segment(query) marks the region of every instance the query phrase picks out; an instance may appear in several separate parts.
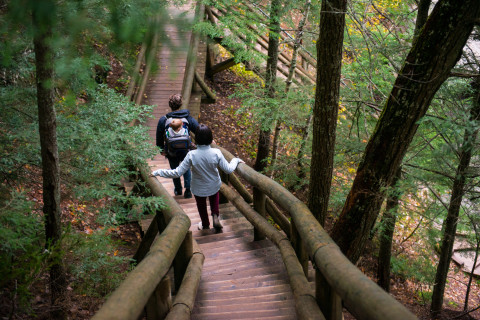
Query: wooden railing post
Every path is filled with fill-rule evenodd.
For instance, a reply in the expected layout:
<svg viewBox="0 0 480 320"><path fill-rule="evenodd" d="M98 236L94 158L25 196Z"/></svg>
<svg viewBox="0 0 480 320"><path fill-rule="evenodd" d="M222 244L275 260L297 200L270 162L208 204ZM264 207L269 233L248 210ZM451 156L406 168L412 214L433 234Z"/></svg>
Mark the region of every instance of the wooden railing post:
<svg viewBox="0 0 480 320"><path fill-rule="evenodd" d="M170 278L167 274L160 282L150 298L149 299L145 308L146 318L147 320L151 320L164 319L170 310L172 306L171 286L171 282Z"/></svg>
<svg viewBox="0 0 480 320"><path fill-rule="evenodd" d="M315 280L316 296L317 302L322 312L327 320L342 320L342 302L340 297L333 289L319 270L315 268Z"/></svg>
<svg viewBox="0 0 480 320"><path fill-rule="evenodd" d="M144 236L133 258L136 264L142 261L145 256L148 252L157 234L161 233L165 230L166 226L165 218L161 210L157 211Z"/></svg>
<svg viewBox="0 0 480 320"><path fill-rule="evenodd" d="M257 188L253 188L253 206L256 212L257 211L262 217L266 218L266 197L264 193L259 189ZM257 241L265 239L265 235L259 230L256 228L254 228L254 241Z"/></svg>
<svg viewBox="0 0 480 320"><path fill-rule="evenodd" d="M229 175L220 170L220 175L222 182L226 184L227 186L229 183ZM228 203L228 199L221 193L220 192L220 196L219 200L220 204L223 204Z"/></svg>
<svg viewBox="0 0 480 320"><path fill-rule="evenodd" d="M193 254L192 231L188 231L185 236L185 238L178 251L173 263L174 269L174 276L175 290L178 291L184 276L190 260Z"/></svg>
<svg viewBox="0 0 480 320"><path fill-rule="evenodd" d="M308 255L305 248L304 244L300 236L293 220L292 220L290 224L291 229L290 230L290 241L296 253L298 259L301 265L305 275L308 279L308 261L309 263Z"/></svg>

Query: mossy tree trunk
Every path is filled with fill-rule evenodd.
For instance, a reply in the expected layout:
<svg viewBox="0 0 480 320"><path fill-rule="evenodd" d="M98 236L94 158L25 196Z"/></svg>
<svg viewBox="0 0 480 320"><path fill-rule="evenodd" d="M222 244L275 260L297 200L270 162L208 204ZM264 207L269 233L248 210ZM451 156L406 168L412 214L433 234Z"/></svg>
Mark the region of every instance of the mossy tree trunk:
<svg viewBox="0 0 480 320"><path fill-rule="evenodd" d="M336 135L341 72L341 65L347 0L322 0L319 29L320 33L317 44L317 71L315 100L313 114L313 135L312 154L308 201L309 208L322 226L327 215L333 169L333 163Z"/></svg>
<svg viewBox="0 0 480 320"><path fill-rule="evenodd" d="M397 211L399 203L400 195L398 188L396 186L401 174L401 168L399 168L392 184L393 188L391 193L387 200L386 208L382 220L382 230L380 233L380 243L378 259L377 276L378 279L377 284L387 292L389 292L390 286L390 267L393 238L396 221Z"/></svg>
<svg viewBox="0 0 480 320"><path fill-rule="evenodd" d="M332 237L351 261L356 262L360 256L370 232L376 220L385 196L384 187L389 185L400 165L418 127L418 120L424 116L436 92L460 57L464 46L480 13L480 1L474 0L439 0L436 5L420 34L416 39L394 84L373 134L368 143L352 186L338 220L332 231Z"/></svg>
<svg viewBox="0 0 480 320"><path fill-rule="evenodd" d="M36 69L37 97L39 121L39 132L41 148L43 186L43 211L45 224L46 242L46 248L50 253L50 287L52 304L56 306L52 315L54 319L65 318L65 314L59 304L66 290L66 279L59 248L62 234L60 217L61 213L60 198L60 175L56 127L56 115L54 107L53 66L53 51L51 46L53 23L55 16L55 3L51 0L43 0L34 2L32 9L33 26L35 30L34 39L34 45Z"/></svg>
<svg viewBox="0 0 480 320"><path fill-rule="evenodd" d="M437 268L432 298L431 311L433 317L438 316L442 309L444 293L448 273L453 251L453 247L461 205L464 193L467 173L473 153L475 147L478 129L472 131L472 128L466 128L465 130L463 142L460 149L459 156L459 163L453 183L452 191L446 219L444 225L444 231L441 245L439 262ZM476 80L475 83L476 96L474 100L474 105L471 110L470 121L476 123L476 128L480 122L480 100L479 89L480 81Z"/></svg>
<svg viewBox="0 0 480 320"><path fill-rule="evenodd" d="M421 0L418 2L417 13L416 22L414 34L417 37L425 24L428 18L429 9L430 9L431 0Z"/></svg>

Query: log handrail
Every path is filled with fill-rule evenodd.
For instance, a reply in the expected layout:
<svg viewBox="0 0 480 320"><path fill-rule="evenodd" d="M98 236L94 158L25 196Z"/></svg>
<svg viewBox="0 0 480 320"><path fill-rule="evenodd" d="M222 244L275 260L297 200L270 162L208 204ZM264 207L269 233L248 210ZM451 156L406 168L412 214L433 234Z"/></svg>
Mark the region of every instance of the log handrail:
<svg viewBox="0 0 480 320"><path fill-rule="evenodd" d="M151 176L149 168L145 167L139 167L141 177L145 181L153 196L162 197L165 203L165 207L161 212L167 224L166 228L156 239L148 252L142 260L113 293L92 319L98 320L111 319L129 319L136 320L139 316L160 282L168 272L174 260L177 256L191 225L191 221L178 204L168 193L168 192L156 178ZM185 274L174 300L173 305L168 314L166 319L190 319L190 314L194 304L196 294L199 284L204 260L204 256L195 240L192 239L193 253L186 268ZM151 223L156 223L154 218Z"/></svg>
<svg viewBox="0 0 480 320"><path fill-rule="evenodd" d="M387 319L391 320L418 319L411 312L367 277L343 255L341 251L313 215L306 205L275 181L257 172L246 164L242 163L237 166L236 172L249 183L263 192L278 205L289 213L306 247L309 256L312 262L337 295L343 300L348 311L358 319ZM229 162L234 156L223 148L218 147Z"/></svg>
<svg viewBox="0 0 480 320"><path fill-rule="evenodd" d="M313 290L311 290L301 265L297 258L294 250L287 237L279 231L251 207L248 203L244 201L242 197L231 188L223 183L220 190L228 200L232 202L237 209L246 217L249 222L257 228L278 247L285 265L294 296L295 300L295 307L299 319L316 319L320 320L325 319L316 301Z"/></svg>
<svg viewBox="0 0 480 320"><path fill-rule="evenodd" d="M127 277L112 294L96 314L93 318L94 320L115 319L138 319L154 290L169 270L178 249L182 243L185 235L190 226L190 219L185 215L177 215L173 217L163 233L156 239L149 252L136 268L131 271Z"/></svg>

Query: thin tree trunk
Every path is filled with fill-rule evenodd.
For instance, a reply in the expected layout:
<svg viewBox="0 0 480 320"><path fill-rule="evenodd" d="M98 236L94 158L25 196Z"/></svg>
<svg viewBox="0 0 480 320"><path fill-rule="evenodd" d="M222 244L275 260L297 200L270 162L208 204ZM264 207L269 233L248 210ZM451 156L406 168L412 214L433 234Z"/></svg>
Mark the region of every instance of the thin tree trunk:
<svg viewBox="0 0 480 320"><path fill-rule="evenodd" d="M308 200L309 208L321 225L324 225L327 214L333 168L333 163L336 135L341 72L342 53L345 24L345 15L347 0L322 0L319 29L320 33L317 44L317 67L316 90L313 117L313 135L312 156Z"/></svg>
<svg viewBox="0 0 480 320"><path fill-rule="evenodd" d="M377 272L378 284L381 287L387 292L389 292L390 286L390 266L393 236L396 222L396 218L400 195L398 188L395 187L400 178L401 168L399 169L392 184L394 190L392 195L388 197L386 208L382 219L383 229L380 235L380 243Z"/></svg>
<svg viewBox="0 0 480 320"><path fill-rule="evenodd" d="M273 99L275 96L275 90L276 74L279 50L278 49L279 45L280 23L280 16L282 4L282 0L272 0L271 4L269 28L269 32L268 55L265 82L265 86L266 94L269 99ZM267 126L262 126L259 133L258 148L256 160L254 167L255 171L262 171L266 168L270 145L271 125Z"/></svg>
<svg viewBox="0 0 480 320"><path fill-rule="evenodd" d="M436 92L460 57L464 46L480 13L480 1L474 0L439 0L407 57L404 65L397 78L372 136L368 143L362 160L340 216L332 231L332 237L342 250L352 262L356 262L360 256L370 232L375 222L384 199L384 187L389 185L400 165L418 127L418 120L424 116Z"/></svg>
<svg viewBox="0 0 480 320"><path fill-rule="evenodd" d="M464 192L466 180L466 174L472 157L473 151L477 136L478 130L472 132L470 128L465 128L464 138L459 155L460 159L453 184L451 197L446 220L444 225L445 227L440 252L440 257L437 269L432 297L431 311L433 317L438 316L441 312L443 304L444 292L448 273L452 255L459 214ZM475 85L476 95L473 106L471 110L470 120L475 122L477 125L480 123L479 119L480 113L480 89L479 91L480 80Z"/></svg>
<svg viewBox="0 0 480 320"><path fill-rule="evenodd" d="M312 121L313 116L310 114L307 120L306 128L304 130L302 134L302 139L297 157L297 164L299 181L304 179L306 175L304 167L305 163L304 164L304 159L306 144L309 136L309 132Z"/></svg>
<svg viewBox="0 0 480 320"><path fill-rule="evenodd" d="M300 49L303 37L303 29L307 20L311 4L311 0L307 0L304 15L302 19L299 23L295 37L292 56L288 74L286 82L286 87L285 92L288 93L289 92L294 75L297 62L297 58L299 49ZM275 127L274 138L272 150L272 171L270 177L273 178L275 171L274 167L277 157L278 148L280 132L282 127L282 123L277 120Z"/></svg>
<svg viewBox="0 0 480 320"><path fill-rule="evenodd" d="M469 279L466 290L464 305L464 307L463 311L468 311L468 307L469 295L471 290L471 286L474 275L474 272L477 266L478 257L479 253L480 245L480 238L479 240L477 236L476 239L476 249L472 269L469 275ZM477 233L477 230L474 231Z"/></svg>
<svg viewBox="0 0 480 320"><path fill-rule="evenodd" d="M269 177L273 179L275 172L275 166L277 158L278 148L279 144L279 140L282 124L283 122L277 120L275 126L273 143L272 148L272 152L271 165L272 169Z"/></svg>
<svg viewBox="0 0 480 320"><path fill-rule="evenodd" d="M286 87L285 92L288 92L290 88L295 71L297 60L298 52L301 46L303 38L303 30L306 23L311 5L311 0L307 0L306 2L304 15L299 23L295 37L291 62L288 75L286 82Z"/></svg>
<svg viewBox="0 0 480 320"><path fill-rule="evenodd" d="M36 31L34 38L34 46L36 66L37 97L39 121L39 130L41 149L43 186L43 211L45 223L46 241L46 248L50 253L50 277L51 303L56 306L53 315L54 319L65 318L65 314L59 305L66 290L66 283L65 274L61 258L60 243L62 234L60 216L61 212L60 201L60 180L59 163L56 130L56 116L54 107L53 76L53 53L50 45L55 8L54 2L49 0L36 1L33 7L33 25Z"/></svg>
<svg viewBox="0 0 480 320"><path fill-rule="evenodd" d="M431 0L420 0L418 6L417 11L416 26L415 24L414 36L417 37L425 24L428 18L429 8L430 8Z"/></svg>

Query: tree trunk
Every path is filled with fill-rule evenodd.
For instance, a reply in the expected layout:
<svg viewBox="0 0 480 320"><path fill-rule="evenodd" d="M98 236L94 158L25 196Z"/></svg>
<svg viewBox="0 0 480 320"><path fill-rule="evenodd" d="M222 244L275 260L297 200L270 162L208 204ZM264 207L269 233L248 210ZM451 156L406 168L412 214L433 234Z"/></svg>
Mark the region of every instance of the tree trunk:
<svg viewBox="0 0 480 320"><path fill-rule="evenodd" d="M297 58L299 49L300 49L303 37L303 29L306 23L308 16L311 4L311 0L307 0L306 2L304 15L298 25L298 28L295 37L291 62L286 82L286 87L285 91L288 92L290 88L294 75L297 62Z"/></svg>
<svg viewBox="0 0 480 320"><path fill-rule="evenodd" d="M463 311L467 312L468 311L469 297L470 294L472 281L474 276L474 272L477 266L478 258L480 247L480 238L479 240L477 235L476 240L476 247L474 259L472 269L469 275L469 279L466 290L464 305ZM474 231L477 233L477 230Z"/></svg>
<svg viewBox="0 0 480 320"><path fill-rule="evenodd" d="M305 165L304 160L305 150L307 142L309 136L309 132L313 116L310 114L307 120L307 124L302 133L302 139L297 156L297 161L298 175L300 182L304 179L306 175L304 167Z"/></svg>
<svg viewBox="0 0 480 320"><path fill-rule="evenodd" d="M285 93L289 92L297 63L297 58L300 47L302 42L303 34L303 29L307 20L311 4L311 0L307 0L304 15L299 23L295 37L292 56L286 83ZM277 157L278 148L280 132L283 124L277 121L275 128L273 145L272 150L272 168L274 167ZM273 178L275 169L273 168L270 177ZM302 145L304 142L302 139Z"/></svg>
<svg viewBox="0 0 480 320"><path fill-rule="evenodd" d="M388 198L385 212L382 219L383 225L383 229L380 235L380 243L377 272L378 284L381 287L387 292L389 292L390 284L390 270L391 252L398 205L400 196L399 190L395 188L397 183L400 178L401 170L400 167L392 183L393 189L393 194Z"/></svg>
<svg viewBox="0 0 480 320"><path fill-rule="evenodd" d="M317 68L316 91L313 115L313 135L312 156L308 200L309 208L321 225L324 225L327 214L333 168L333 163L336 133L341 72L342 51L345 25L345 16L347 0L322 0L319 29L320 33L317 44Z"/></svg>
<svg viewBox="0 0 480 320"><path fill-rule="evenodd" d="M414 36L417 37L425 24L428 18L429 8L430 8L431 0L420 0L418 5L417 12L416 24L415 27Z"/></svg>
<svg viewBox="0 0 480 320"><path fill-rule="evenodd" d="M275 90L276 74L279 50L280 16L282 5L282 0L272 0L271 4L269 28L268 58L267 61L265 87L267 97L271 99L275 97ZM266 168L270 145L271 123L267 126L262 126L259 133L258 148L256 160L254 167L255 171L262 171Z"/></svg>
<svg viewBox="0 0 480 320"><path fill-rule="evenodd" d="M474 0L439 0L409 53L404 65L397 78L373 134L368 143L351 189L339 218L332 231L332 237L352 262L356 262L360 256L371 229L375 222L384 199L384 187L389 185L399 166L418 127L418 120L424 116L436 92L458 60L480 12L480 1Z"/></svg>
<svg viewBox="0 0 480 320"><path fill-rule="evenodd" d="M60 241L62 236L60 216L61 212L60 201L60 179L58 150L56 132L56 116L54 106L53 81L53 52L51 47L52 27L54 16L55 2L48 0L35 2L33 8L32 17L35 30L34 45L36 68L37 96L42 165L43 191L43 199L44 203L43 210L45 223L46 241L46 249L50 251L50 278L51 300L52 304L58 306L66 290L66 283L65 274L61 259ZM66 318L60 306L54 312L53 318Z"/></svg>
<svg viewBox="0 0 480 320"><path fill-rule="evenodd" d="M472 131L471 128L465 128L464 139L461 147L459 156L460 158L452 188L452 193L448 210L447 217L444 224L445 228L440 251L440 257L437 269L432 298L431 312L433 317L438 316L442 310L445 287L450 264L453 251L453 247L460 210L463 197L467 171L472 157L473 151L477 136L478 130ZM480 81L475 84L476 96L474 100L474 105L471 110L470 120L478 125L480 123L479 119L480 113L480 93L479 89Z"/></svg>

